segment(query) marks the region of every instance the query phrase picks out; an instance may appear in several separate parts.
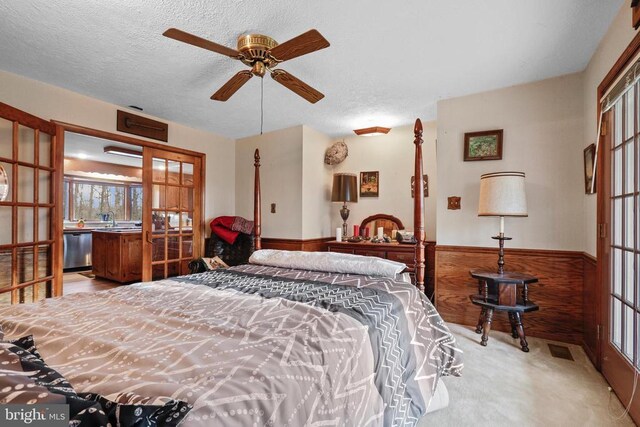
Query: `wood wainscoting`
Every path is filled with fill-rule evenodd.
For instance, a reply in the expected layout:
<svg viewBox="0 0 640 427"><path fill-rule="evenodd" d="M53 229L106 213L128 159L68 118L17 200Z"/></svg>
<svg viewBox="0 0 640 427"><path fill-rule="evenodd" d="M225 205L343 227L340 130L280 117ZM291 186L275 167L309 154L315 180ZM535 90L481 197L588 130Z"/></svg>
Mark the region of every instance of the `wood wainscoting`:
<svg viewBox="0 0 640 427"><path fill-rule="evenodd" d="M597 270L597 261L595 257L587 254L583 254L583 340L582 345L587 355L598 370L600 369L600 342L599 338L600 312L601 312L599 294L596 289L598 279Z"/></svg>
<svg viewBox="0 0 640 427"><path fill-rule="evenodd" d="M505 270L529 274L538 278L540 282L529 286L529 298L540 306L540 311L526 314L525 321L526 335L581 345L583 344L583 296L584 254L580 252L545 250L505 249ZM436 306L445 321L473 326L477 323L480 310L469 301L469 296L477 291L477 282L469 274L470 269L497 270L498 248L448 246L436 246ZM492 329L510 332L510 327L506 315L494 317Z"/></svg>

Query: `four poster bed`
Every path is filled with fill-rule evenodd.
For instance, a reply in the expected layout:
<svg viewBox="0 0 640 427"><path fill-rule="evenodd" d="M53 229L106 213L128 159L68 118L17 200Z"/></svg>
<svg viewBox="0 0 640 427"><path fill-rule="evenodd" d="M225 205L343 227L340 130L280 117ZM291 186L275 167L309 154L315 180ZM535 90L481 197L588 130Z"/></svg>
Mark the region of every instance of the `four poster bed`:
<svg viewBox="0 0 640 427"><path fill-rule="evenodd" d="M459 375L462 365L453 336L423 292L424 272L424 198L414 197L414 230L417 243L415 285L395 279L405 265L382 259L334 253L309 253L261 250L261 235L259 153L255 150L255 251L247 265L121 287L96 293L78 293L33 304L0 308L0 320L5 340L0 345L0 366L10 366L21 375L10 375L12 369L0 371L0 403L68 403L81 425L94 425L82 417L101 416L113 423L116 416L123 425L146 416L150 425L220 426L271 425L340 425L397 426L415 425L426 412L446 405L446 391L439 380L444 375ZM417 119L415 129L415 172L416 194L422 194L422 125Z"/></svg>

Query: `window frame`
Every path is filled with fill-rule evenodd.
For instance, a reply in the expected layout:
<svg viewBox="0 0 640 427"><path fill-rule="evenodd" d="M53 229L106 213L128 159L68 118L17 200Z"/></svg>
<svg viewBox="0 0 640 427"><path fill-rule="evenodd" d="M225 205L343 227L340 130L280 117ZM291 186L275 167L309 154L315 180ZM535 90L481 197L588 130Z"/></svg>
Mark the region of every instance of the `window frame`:
<svg viewBox="0 0 640 427"><path fill-rule="evenodd" d="M73 202L74 190L74 184L81 184L124 187L124 219L116 219L119 221L142 221L142 218L138 219L131 219L132 191L132 187L140 187L142 190L142 183L134 182L127 182L112 180L106 180L88 179L67 175L63 178L63 190L65 193L63 199L63 216L64 220L72 222L80 221L75 216L75 207ZM67 198L67 205L64 207L64 199ZM84 219L91 221L96 219L88 219ZM67 183L67 188L64 187Z"/></svg>

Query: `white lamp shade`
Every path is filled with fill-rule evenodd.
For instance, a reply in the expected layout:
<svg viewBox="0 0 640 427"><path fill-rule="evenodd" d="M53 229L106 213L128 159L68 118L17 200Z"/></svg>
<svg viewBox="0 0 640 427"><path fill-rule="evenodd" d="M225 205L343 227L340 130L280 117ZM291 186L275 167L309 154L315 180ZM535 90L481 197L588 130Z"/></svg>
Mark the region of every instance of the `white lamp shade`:
<svg viewBox="0 0 640 427"><path fill-rule="evenodd" d="M525 189L525 174L522 172L495 172L481 175L478 216L519 216L524 217L528 216Z"/></svg>

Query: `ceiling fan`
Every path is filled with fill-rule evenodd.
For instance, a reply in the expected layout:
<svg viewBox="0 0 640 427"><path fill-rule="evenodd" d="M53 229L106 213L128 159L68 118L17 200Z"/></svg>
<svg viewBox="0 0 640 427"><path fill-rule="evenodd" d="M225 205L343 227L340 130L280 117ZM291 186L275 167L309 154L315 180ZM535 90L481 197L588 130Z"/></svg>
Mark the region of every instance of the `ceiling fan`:
<svg viewBox="0 0 640 427"><path fill-rule="evenodd" d="M282 62L328 47L329 43L317 30L313 29L283 43L279 44L270 37L258 34L251 34L240 36L237 42L237 50L230 48L174 28L170 28L163 33L164 36L236 59L251 67L251 70L243 70L236 74L211 96L211 100L226 101L254 75L262 78L269 71L273 79L284 86L310 102L315 103L324 98L323 94L284 70L274 68Z"/></svg>

